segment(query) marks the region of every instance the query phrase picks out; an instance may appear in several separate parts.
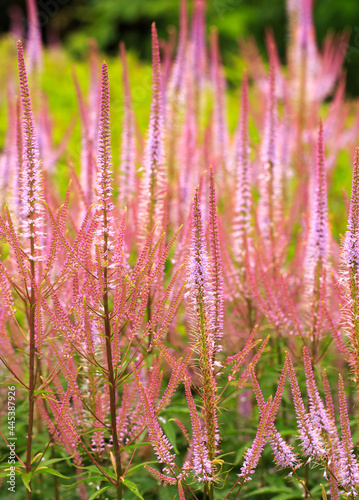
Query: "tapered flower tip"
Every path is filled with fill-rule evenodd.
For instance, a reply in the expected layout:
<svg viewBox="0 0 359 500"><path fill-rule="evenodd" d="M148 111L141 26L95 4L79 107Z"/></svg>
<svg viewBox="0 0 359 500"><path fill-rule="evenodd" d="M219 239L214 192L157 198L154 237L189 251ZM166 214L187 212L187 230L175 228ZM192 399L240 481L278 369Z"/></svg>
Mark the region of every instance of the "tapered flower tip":
<svg viewBox="0 0 359 500"><path fill-rule="evenodd" d="M107 77L108 77L108 67L106 61L103 61L101 71L102 78Z"/></svg>
<svg viewBox="0 0 359 500"><path fill-rule="evenodd" d="M21 40L18 40L17 43L17 51L18 61L21 57L22 59L24 58L24 54L23 47Z"/></svg>
<svg viewBox="0 0 359 500"><path fill-rule="evenodd" d="M152 57L153 63L158 62L159 62L159 46L158 35L157 31L156 24L153 22L151 26L152 47Z"/></svg>

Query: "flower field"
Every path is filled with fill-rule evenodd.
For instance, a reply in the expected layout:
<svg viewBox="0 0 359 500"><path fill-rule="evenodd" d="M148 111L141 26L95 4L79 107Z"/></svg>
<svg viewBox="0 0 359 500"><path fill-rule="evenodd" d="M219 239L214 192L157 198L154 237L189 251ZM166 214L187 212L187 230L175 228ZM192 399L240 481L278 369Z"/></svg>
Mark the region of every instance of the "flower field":
<svg viewBox="0 0 359 500"><path fill-rule="evenodd" d="M228 87L217 30L207 25L205 0L179 1L179 32L159 41L155 20L143 36L152 49L152 67L138 61L122 42L117 57L101 55L95 40L89 40L88 60L75 63L61 47L43 48L36 1L28 0L28 31L21 41L15 31L0 43L0 143L0 498L16 500L132 500L227 500L356 499L359 495L358 427L359 364L359 102L346 98L344 63L349 34L328 34L321 48L316 41L311 0L287 0L288 41L285 64L281 61L273 32L268 27L265 58L252 38L239 41L239 62L230 70L238 72L239 88Z"/></svg>

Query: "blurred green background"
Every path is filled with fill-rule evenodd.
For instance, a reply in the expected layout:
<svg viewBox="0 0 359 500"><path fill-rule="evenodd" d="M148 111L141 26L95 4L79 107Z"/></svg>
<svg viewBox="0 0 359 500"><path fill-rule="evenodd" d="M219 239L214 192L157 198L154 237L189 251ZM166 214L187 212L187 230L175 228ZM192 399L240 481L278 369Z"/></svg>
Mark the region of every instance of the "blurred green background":
<svg viewBox="0 0 359 500"><path fill-rule="evenodd" d="M37 0L44 40L55 44L60 38L72 56L81 59L87 50L87 37L96 38L102 51L112 54L117 53L119 40L125 41L127 47L141 59L148 60L150 56L150 46L148 39L151 22L155 20L161 37L168 38L168 30L178 26L178 16L179 0ZM252 34L265 54L264 39L265 28L269 26L273 27L281 57L285 60L285 47L287 35L286 12L285 0L207 0L207 17L209 25L214 25L218 27L224 62L229 65L234 54L238 54L238 39ZM348 55L346 59L347 81L347 94L353 96L359 95L359 9L358 0L315 0L314 5L314 18L319 45L329 29L335 32L346 30L350 31L350 42ZM24 29L26 27L25 0L0 0L0 32L7 32L11 24L11 14L17 13L16 6L22 11L21 18ZM189 10L192 2L188 1Z"/></svg>

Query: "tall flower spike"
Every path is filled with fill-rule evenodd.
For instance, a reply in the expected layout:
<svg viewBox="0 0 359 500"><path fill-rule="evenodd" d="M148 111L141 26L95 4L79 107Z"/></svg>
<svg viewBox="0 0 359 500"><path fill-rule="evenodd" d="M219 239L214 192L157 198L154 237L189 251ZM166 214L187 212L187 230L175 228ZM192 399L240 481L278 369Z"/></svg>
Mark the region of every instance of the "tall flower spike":
<svg viewBox="0 0 359 500"><path fill-rule="evenodd" d="M262 452L264 447L267 434L267 429L272 418L271 412L272 408L271 396L268 401L265 405L262 412L260 421L256 435L252 445L245 453L244 458L244 462L238 477L241 478L243 483L253 479L249 476L254 473L255 469L257 466Z"/></svg>
<svg viewBox="0 0 359 500"><path fill-rule="evenodd" d="M196 0L195 2L192 25L192 35L193 57L193 70L195 77L195 81L197 86L197 90L202 90L206 75L206 53L205 30L205 0Z"/></svg>
<svg viewBox="0 0 359 500"><path fill-rule="evenodd" d="M328 221L327 198L327 185L324 152L323 133L322 123L320 120L318 135L316 163L314 186L314 194L308 240L305 267L307 274L306 287L311 306L312 318L312 333L317 335L320 328L320 320L325 291L325 276L328 265Z"/></svg>
<svg viewBox="0 0 359 500"><path fill-rule="evenodd" d="M113 218L110 214L114 207L111 200L112 196L112 173L111 168L112 164L111 143L110 118L110 100L108 71L107 64L104 62L102 66L101 81L100 117L99 124L98 152L97 165L97 203L100 214L100 220L98 234L104 253L104 258L108 259L108 251L113 249L113 238L115 234L113 227Z"/></svg>
<svg viewBox="0 0 359 500"><path fill-rule="evenodd" d="M37 240L44 236L43 229L45 225L43 206L38 202L44 199L40 167L39 151L37 142L35 125L30 96L24 59L23 46L18 40L17 47L20 87L23 132L22 155L21 190L21 219L23 232L23 236L29 239L28 255L31 260L40 260L39 250L43 247L39 245Z"/></svg>
<svg viewBox="0 0 359 500"><path fill-rule="evenodd" d="M309 399L309 408L312 421L315 427L324 429L330 437L334 432L334 423L328 418L328 414L321 399L315 380L308 348L304 346L303 351L304 367L306 378L307 391Z"/></svg>
<svg viewBox="0 0 359 500"><path fill-rule="evenodd" d="M327 185L325 163L324 153L323 130L322 122L320 120L318 134L317 151L314 186L314 196L310 232L308 245L309 251L308 262L311 266L313 270L319 263L325 267L327 259L328 237L328 220L327 197Z"/></svg>
<svg viewBox="0 0 359 500"><path fill-rule="evenodd" d="M199 364L202 383L201 393L204 407L204 418L206 426L206 444L210 461L215 458L219 441L219 435L217 418L216 385L214 370L214 354L216 349L214 333L214 321L212 312L214 307L212 282L210 274L209 261L205 243L202 216L199 201L199 191L197 186L193 203L192 224L192 242L190 252L188 271L187 297L191 316L190 320L192 333L195 344L194 348L199 354Z"/></svg>
<svg viewBox="0 0 359 500"><path fill-rule="evenodd" d="M347 407L343 380L341 375L339 375L339 395L340 415L340 419L342 438L342 483L345 488L350 491L351 495L355 498L357 494L357 489L359 486L359 470L357 461L354 453L351 434Z"/></svg>
<svg viewBox="0 0 359 500"><path fill-rule="evenodd" d="M355 153L353 169L351 199L349 209L349 213L347 229L342 255L342 258L347 268L356 275L359 270L359 148L355 148Z"/></svg>
<svg viewBox="0 0 359 500"><path fill-rule="evenodd" d="M28 19L28 32L26 48L26 53L28 65L28 70L30 74L34 71L38 71L41 69L42 61L42 50L41 31L39 21L37 5L36 0L26 0L27 7Z"/></svg>
<svg viewBox="0 0 359 500"><path fill-rule="evenodd" d="M218 342L222 338L223 332L224 299L223 290L223 278L222 265L221 250L218 226L218 219L216 197L214 174L212 166L210 167L209 186L209 221L210 243L211 267L214 309L212 314L213 322L213 333L216 343L215 350L219 350Z"/></svg>
<svg viewBox="0 0 359 500"><path fill-rule="evenodd" d="M261 156L262 170L260 180L259 224L260 229L265 241L267 241L274 257L274 247L280 221L282 192L282 182L281 173L279 167L277 145L277 109L275 65L271 59L268 82L267 99L267 105L261 152Z"/></svg>
<svg viewBox="0 0 359 500"><path fill-rule="evenodd" d="M160 61L159 44L155 25L153 22L152 27L152 68L153 74L151 110L144 157L144 171L140 197L139 218L140 246L142 246L145 239L156 222L162 221L163 217L166 190L165 169L164 123L163 112L162 89L162 77Z"/></svg>
<svg viewBox="0 0 359 500"><path fill-rule="evenodd" d="M122 64L122 72L124 100L124 110L121 145L121 163L120 168L121 172L120 185L120 204L127 206L132 195L135 189L135 175L136 153L135 126L135 122L130 88L125 46L122 42L120 45L120 53Z"/></svg>
<svg viewBox="0 0 359 500"><path fill-rule="evenodd" d="M167 438L161 428L156 417L152 401L150 401L140 379L138 372L134 368L133 372L140 395L144 410L145 419L148 430L149 438L157 456L159 462L166 464L164 471L169 472L175 466L174 459L175 457L169 452L172 448Z"/></svg>
<svg viewBox="0 0 359 500"><path fill-rule="evenodd" d="M243 263L245 253L248 248L248 239L251 229L251 199L249 163L249 142L248 119L248 78L246 70L242 80L241 103L241 110L235 146L235 156L234 160L236 175L236 187L235 214L233 226L233 234L234 254L238 263Z"/></svg>

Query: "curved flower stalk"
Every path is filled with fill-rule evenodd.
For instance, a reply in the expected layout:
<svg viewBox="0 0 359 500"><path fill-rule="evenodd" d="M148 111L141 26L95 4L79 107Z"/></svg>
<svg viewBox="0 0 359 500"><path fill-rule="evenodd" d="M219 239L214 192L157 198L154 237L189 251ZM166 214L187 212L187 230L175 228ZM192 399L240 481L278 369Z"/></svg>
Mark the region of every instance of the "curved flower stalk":
<svg viewBox="0 0 359 500"><path fill-rule="evenodd" d="M272 397L270 397L263 409L255 438L251 447L245 452L243 465L238 476L241 482L241 487L246 482L252 479L249 475L253 474L257 466L264 447L267 434L267 428L270 427L270 423L274 420L275 416L272 411Z"/></svg>
<svg viewBox="0 0 359 500"><path fill-rule="evenodd" d="M138 372L134 368L133 374L134 374L138 389L140 393L142 403L144 407L144 415L149 434L149 438L155 450L159 463L165 464L165 472L169 473L173 473L175 455L172 455L171 451L172 447L162 430L159 424L151 401L150 402L145 390L140 380Z"/></svg>
<svg viewBox="0 0 359 500"><path fill-rule="evenodd" d="M277 430L273 423L268 429L268 439L273 452L276 465L282 468L288 468L295 470L302 465L301 464L297 454L293 452L292 447L284 441L280 434ZM253 367L252 366L250 373L252 384L254 391L261 415L263 414L266 404L264 399ZM286 362L283 368L278 386L277 395L278 393L277 402L279 397L281 398L287 373L287 364Z"/></svg>
<svg viewBox="0 0 359 500"><path fill-rule="evenodd" d="M142 247L146 238L150 231L156 223L163 220L165 204L166 185L165 172L164 122L162 96L162 75L160 61L159 44L155 24L152 24L152 64L153 72L152 95L150 119L145 149L144 160L144 169L140 197L138 228L140 248Z"/></svg>
<svg viewBox="0 0 359 500"><path fill-rule="evenodd" d="M327 201L327 185L324 153L323 132L322 122L320 120L318 135L316 164L314 184L314 192L308 240L306 248L306 258L305 263L306 275L307 296L310 302L310 309L311 321L310 332L313 340L312 351L312 355L315 356L319 333L320 335L323 312L323 302L325 299L325 282L328 269L328 224Z"/></svg>
<svg viewBox="0 0 359 500"><path fill-rule="evenodd" d="M124 109L121 144L120 176L119 185L120 189L119 196L119 201L122 206L127 206L135 191L136 157L135 123L135 119L132 102L126 56L126 50L124 44L120 43L120 54L122 65L122 74L124 98Z"/></svg>

